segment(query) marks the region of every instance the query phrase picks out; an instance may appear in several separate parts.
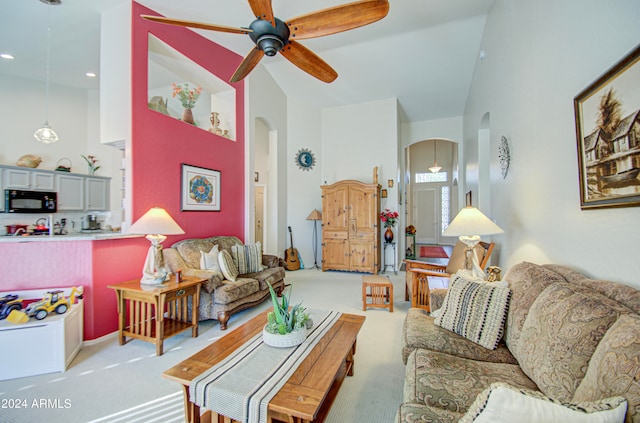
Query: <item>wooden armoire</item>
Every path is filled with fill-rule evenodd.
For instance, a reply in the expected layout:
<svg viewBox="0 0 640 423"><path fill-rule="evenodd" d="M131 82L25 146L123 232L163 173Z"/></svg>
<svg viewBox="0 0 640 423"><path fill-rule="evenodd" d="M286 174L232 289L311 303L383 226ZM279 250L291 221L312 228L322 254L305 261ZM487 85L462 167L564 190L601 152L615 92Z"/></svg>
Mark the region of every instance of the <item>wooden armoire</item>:
<svg viewBox="0 0 640 423"><path fill-rule="evenodd" d="M343 180L330 185L321 186L322 190L322 270L339 270L372 273L377 274L380 269L380 230L379 225L380 203L380 184L368 184L353 180Z"/></svg>

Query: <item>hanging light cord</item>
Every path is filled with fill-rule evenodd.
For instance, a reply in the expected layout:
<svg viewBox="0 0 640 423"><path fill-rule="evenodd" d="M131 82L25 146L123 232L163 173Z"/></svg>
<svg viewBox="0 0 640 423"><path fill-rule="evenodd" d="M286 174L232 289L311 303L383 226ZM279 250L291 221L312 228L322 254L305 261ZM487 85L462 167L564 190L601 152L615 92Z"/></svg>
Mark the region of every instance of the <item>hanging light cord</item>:
<svg viewBox="0 0 640 423"><path fill-rule="evenodd" d="M46 59L46 78L45 83L46 87L45 92L46 90L45 109L45 118L48 125L48 113L49 91L50 57L50 53L51 45L50 47L51 19L51 5L49 5L48 15L47 30L47 41L46 46L47 44Z"/></svg>

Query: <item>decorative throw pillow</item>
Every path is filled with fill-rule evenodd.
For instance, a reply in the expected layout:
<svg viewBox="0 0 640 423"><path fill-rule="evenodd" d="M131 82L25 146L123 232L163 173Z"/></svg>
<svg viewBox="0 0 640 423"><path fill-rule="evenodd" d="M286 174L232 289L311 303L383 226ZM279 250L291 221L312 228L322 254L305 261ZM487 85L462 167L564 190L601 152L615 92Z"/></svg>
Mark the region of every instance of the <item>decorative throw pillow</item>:
<svg viewBox="0 0 640 423"><path fill-rule="evenodd" d="M628 421L640 421L640 382L638 376L640 372L640 316L633 314L626 314L620 316L616 322L607 332L598 345L589 362L587 370L571 401L590 401L601 398L617 395L625 396L628 401Z"/></svg>
<svg viewBox="0 0 640 423"><path fill-rule="evenodd" d="M219 264L218 258L219 254L219 250L217 245L214 246L209 253L201 251L200 264L200 270L210 270L221 273L221 268Z"/></svg>
<svg viewBox="0 0 640 423"><path fill-rule="evenodd" d="M554 423L624 423L627 407L627 400L622 397L614 397L592 402L564 403L551 399L540 392L515 388L505 383L497 382L481 393L470 407L459 423L484 423L507 422L530 423L539 422Z"/></svg>
<svg viewBox="0 0 640 423"><path fill-rule="evenodd" d="M218 259L222 272L226 279L233 282L237 280L238 274L238 270L235 265L231 256L226 250L221 250L218 256Z"/></svg>
<svg viewBox="0 0 640 423"><path fill-rule="evenodd" d="M475 343L492 350L496 348L502 336L508 308L511 292L509 288L491 283L469 281L456 274L452 279L443 303L440 316L435 318L434 324L464 337Z"/></svg>
<svg viewBox="0 0 640 423"><path fill-rule="evenodd" d="M231 256L238 270L239 274L245 274L257 272L264 270L262 263L262 250L260 241L254 244L246 245L233 245L231 248Z"/></svg>

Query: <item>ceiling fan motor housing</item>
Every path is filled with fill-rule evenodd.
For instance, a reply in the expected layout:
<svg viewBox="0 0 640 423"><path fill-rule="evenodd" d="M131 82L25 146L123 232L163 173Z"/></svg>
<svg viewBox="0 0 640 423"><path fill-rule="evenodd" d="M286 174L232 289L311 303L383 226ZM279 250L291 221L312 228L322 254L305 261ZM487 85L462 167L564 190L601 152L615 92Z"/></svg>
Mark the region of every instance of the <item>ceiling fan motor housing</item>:
<svg viewBox="0 0 640 423"><path fill-rule="evenodd" d="M250 37L257 46L261 50L268 56L273 56L289 42L289 37L290 33L289 29L285 23L275 17L276 27L272 26L269 21L260 19L253 21L249 27L253 32L249 33Z"/></svg>

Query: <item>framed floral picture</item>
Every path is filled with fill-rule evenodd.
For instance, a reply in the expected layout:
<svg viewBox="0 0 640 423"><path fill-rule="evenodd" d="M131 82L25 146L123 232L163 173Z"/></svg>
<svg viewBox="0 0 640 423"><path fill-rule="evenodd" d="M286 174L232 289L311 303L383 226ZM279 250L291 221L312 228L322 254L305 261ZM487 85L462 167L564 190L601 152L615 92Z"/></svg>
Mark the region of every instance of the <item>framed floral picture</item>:
<svg viewBox="0 0 640 423"><path fill-rule="evenodd" d="M640 45L574 98L575 119L579 170L581 209L595 208L640 206Z"/></svg>
<svg viewBox="0 0 640 423"><path fill-rule="evenodd" d="M216 170L209 169L186 164L182 164L181 175L181 211L220 211L220 192L221 172Z"/></svg>

